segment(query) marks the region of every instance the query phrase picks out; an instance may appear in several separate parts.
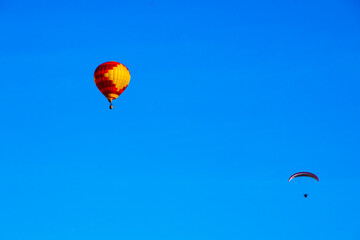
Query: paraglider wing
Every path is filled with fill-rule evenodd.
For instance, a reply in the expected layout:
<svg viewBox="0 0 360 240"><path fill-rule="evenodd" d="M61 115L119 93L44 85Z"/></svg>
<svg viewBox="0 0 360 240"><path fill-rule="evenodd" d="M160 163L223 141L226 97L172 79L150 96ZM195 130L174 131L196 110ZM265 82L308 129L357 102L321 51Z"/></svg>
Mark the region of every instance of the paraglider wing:
<svg viewBox="0 0 360 240"><path fill-rule="evenodd" d="M110 107L112 110L112 100L116 99L127 87L130 81L130 73L126 66L120 63L113 61L103 63L96 68L94 75L95 84L102 93L108 100L110 103Z"/></svg>
<svg viewBox="0 0 360 240"><path fill-rule="evenodd" d="M293 179L297 177L310 177L318 181L319 181L319 179L315 174L308 172L300 172L296 173L291 176L290 177L288 181L289 182Z"/></svg>

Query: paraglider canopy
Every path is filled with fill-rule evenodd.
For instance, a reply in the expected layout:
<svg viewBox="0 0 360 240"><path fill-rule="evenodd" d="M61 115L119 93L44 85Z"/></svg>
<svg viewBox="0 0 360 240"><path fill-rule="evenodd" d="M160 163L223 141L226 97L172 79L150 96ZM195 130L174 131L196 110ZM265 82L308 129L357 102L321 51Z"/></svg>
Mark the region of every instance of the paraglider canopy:
<svg viewBox="0 0 360 240"><path fill-rule="evenodd" d="M299 172L297 173L296 173L290 176L289 180L287 181L289 182L293 179L299 177L309 177L314 179L318 181L319 183L319 179L315 174L308 172Z"/></svg>

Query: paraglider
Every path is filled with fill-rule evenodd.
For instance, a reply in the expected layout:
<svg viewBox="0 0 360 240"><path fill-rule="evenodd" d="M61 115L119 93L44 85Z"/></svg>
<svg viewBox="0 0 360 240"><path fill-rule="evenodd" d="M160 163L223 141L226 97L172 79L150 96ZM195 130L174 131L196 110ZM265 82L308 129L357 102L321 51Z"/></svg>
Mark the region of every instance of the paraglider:
<svg viewBox="0 0 360 240"><path fill-rule="evenodd" d="M300 177L309 177L314 179L318 181L319 183L319 179L315 174L308 172L300 172L296 173L290 176L289 180L288 178L288 182L289 182L295 178ZM304 196L306 199L308 196L308 194L305 193Z"/></svg>
<svg viewBox="0 0 360 240"><path fill-rule="evenodd" d="M128 85L130 81L130 73L126 66L120 63L113 61L103 63L97 67L94 73L94 79L96 85L103 95L107 98L110 103L110 109L113 108L112 104L112 100L116 99L120 95L121 95Z"/></svg>

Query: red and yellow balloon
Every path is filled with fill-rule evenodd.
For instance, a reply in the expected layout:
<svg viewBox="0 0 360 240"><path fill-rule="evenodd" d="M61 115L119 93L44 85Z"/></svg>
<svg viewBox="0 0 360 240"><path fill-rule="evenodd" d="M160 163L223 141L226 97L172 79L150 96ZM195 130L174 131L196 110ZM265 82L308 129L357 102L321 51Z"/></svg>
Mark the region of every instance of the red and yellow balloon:
<svg viewBox="0 0 360 240"><path fill-rule="evenodd" d="M96 68L94 75L95 84L101 92L108 100L110 103L110 109L114 108L112 105L112 100L116 99L127 87L130 81L130 73L126 66L120 63L113 61L103 63Z"/></svg>

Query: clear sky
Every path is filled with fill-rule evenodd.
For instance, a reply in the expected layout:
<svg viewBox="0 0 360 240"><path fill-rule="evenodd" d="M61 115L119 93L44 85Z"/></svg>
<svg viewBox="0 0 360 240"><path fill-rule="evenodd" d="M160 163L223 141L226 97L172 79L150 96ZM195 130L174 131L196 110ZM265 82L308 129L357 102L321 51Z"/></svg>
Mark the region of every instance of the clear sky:
<svg viewBox="0 0 360 240"><path fill-rule="evenodd" d="M360 95L360 4L354 0L320 0L172 1L149 0L145 1L30 1L2 0L0 4L0 92L1 123L0 147L0 239L9 240L116 240L228 240L293 239L360 240L360 182L358 174L360 167ZM132 77L128 88L114 103L114 110L109 110L107 101L94 84L93 74L96 67L105 61L119 61L129 68ZM302 178L287 183L288 176L299 171L310 171L318 175L320 182Z"/></svg>

